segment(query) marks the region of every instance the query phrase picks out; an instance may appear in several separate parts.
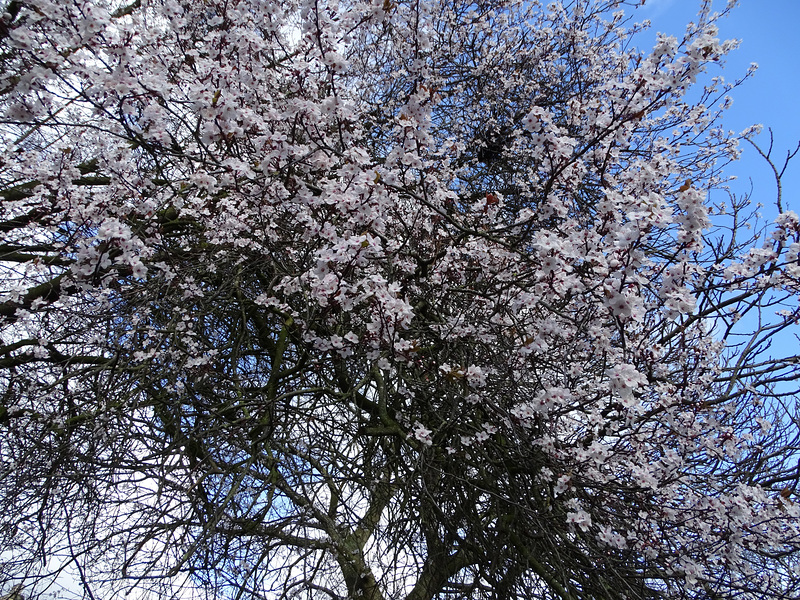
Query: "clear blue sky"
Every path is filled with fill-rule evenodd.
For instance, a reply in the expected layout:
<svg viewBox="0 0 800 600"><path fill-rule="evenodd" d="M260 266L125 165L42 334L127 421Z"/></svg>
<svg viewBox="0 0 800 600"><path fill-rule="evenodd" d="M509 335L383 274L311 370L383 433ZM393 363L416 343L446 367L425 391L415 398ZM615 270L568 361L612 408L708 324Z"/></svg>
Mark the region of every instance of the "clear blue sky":
<svg viewBox="0 0 800 600"><path fill-rule="evenodd" d="M726 80L731 81L743 75L752 61L759 65L759 71L731 94L735 101L723 121L726 128L739 132L752 124L761 123L765 129L759 138L764 146L768 141L767 126L774 131L774 156L782 162L787 151L795 148L800 138L800 47L800 0L740 0L729 16L719 22L719 39L740 39L741 46L729 56L723 73ZM653 32L659 31L680 37L687 23L695 18L700 0L646 0L645 6L635 11L635 20L651 19ZM738 189L750 190L749 178L753 180L753 200L771 206L774 202L774 180L769 169L750 146L744 148L743 159L729 167L728 172L739 177ZM788 169L784 184L784 206L800 214L800 155ZM714 0L714 10L723 10L726 0Z"/></svg>
<svg viewBox="0 0 800 600"><path fill-rule="evenodd" d="M788 150L794 150L800 140L800 72L800 0L739 0L739 4L719 24L719 39L737 39L741 41L739 48L730 54L722 74L728 82L741 77L753 61L759 65L757 72L731 93L735 101L722 122L726 128L738 132L754 124L763 124L764 130L756 139L765 150L769 142L768 128L772 128L774 136L773 158L781 166ZM752 201L764 204L762 212L766 218L774 218L776 189L771 169L749 144L743 144L743 158L727 167L727 173L738 177L731 187L738 194L749 192L752 184ZM645 6L634 12L636 20L651 19L652 27L647 44L655 37L655 30L680 37L686 25L696 14L699 0L646 0ZM790 163L783 179L783 208L800 213L800 154ZM776 355L786 355L788 349L796 347L795 331L791 330L776 338L772 349ZM751 316L740 321L743 330L754 329L756 316ZM726 0L714 0L714 9L723 10ZM787 384L787 391L793 387Z"/></svg>

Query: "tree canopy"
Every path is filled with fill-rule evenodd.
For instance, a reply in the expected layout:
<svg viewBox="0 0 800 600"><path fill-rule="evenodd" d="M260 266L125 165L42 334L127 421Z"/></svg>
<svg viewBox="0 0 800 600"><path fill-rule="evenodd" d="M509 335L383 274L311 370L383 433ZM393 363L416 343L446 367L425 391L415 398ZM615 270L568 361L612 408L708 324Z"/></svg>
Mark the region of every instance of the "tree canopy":
<svg viewBox="0 0 800 600"><path fill-rule="evenodd" d="M732 88L717 71L734 44L719 39L709 1L681 39L660 35L652 50L638 51L631 40L640 29L616 0L571 0L544 5L534 0L133 0L13 0L0 21L0 576L30 595L57 572L72 573L89 599L125 592L168 598L435 600L790 599L800 595L799 452L796 347L780 343L798 323L800 221L778 194L774 222L764 223L748 199L729 192L724 171L749 135L728 133L718 124Z"/></svg>

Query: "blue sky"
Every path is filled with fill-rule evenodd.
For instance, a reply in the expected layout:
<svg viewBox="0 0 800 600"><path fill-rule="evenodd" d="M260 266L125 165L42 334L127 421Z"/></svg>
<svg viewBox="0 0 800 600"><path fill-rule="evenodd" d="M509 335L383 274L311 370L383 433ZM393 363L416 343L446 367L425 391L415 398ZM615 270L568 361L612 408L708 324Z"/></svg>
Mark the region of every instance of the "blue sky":
<svg viewBox="0 0 800 600"><path fill-rule="evenodd" d="M797 29L800 24L800 0L740 0L729 16L719 22L719 39L740 39L741 46L729 56L723 74L729 82L742 76L753 61L759 65L758 71L731 94L735 101L723 120L725 127L738 132L753 124L761 123L765 130L758 139L765 147L768 143L767 127L771 127L774 134L774 156L782 163L787 151L795 148L800 138L800 36ZM689 21L694 20L700 0L646 0L645 6L634 12L636 20L651 19L653 33L659 31L680 37ZM767 164L749 146L744 148L743 159L728 168L728 173L740 178L735 190L746 191L750 189L749 179L753 181L753 200L769 206L774 205L775 193L774 179ZM800 155L788 168L784 182L784 207L800 213ZM714 10L723 10L727 0L714 0Z"/></svg>
<svg viewBox="0 0 800 600"><path fill-rule="evenodd" d="M764 130L756 139L765 150L769 143L768 127L772 129L774 137L773 156L780 169L788 151L796 149L800 136L800 37L797 31L800 21L800 0L740 0L729 16L718 22L720 39L739 39L742 43L728 58L723 73L726 80L732 81L741 77L754 61L759 67L755 74L731 92L734 103L723 118L725 128L739 132L753 124L763 124ZM751 146L744 144L742 158L727 167L726 172L739 178L731 186L737 194L752 192L751 201L765 205L761 212L768 218L774 218L776 191L774 176L770 168ZM695 17L700 0L646 0L645 6L636 11L635 20L651 19L652 25L647 45L659 31L680 37L687 23ZM784 210L793 210L800 215L800 153L788 166L782 181ZM796 331L790 330L776 338L772 350L777 356L797 351ZM741 320L743 330L750 330L756 327L755 315ZM714 0L714 8L719 11L725 7L726 0ZM795 386L786 384L787 391Z"/></svg>

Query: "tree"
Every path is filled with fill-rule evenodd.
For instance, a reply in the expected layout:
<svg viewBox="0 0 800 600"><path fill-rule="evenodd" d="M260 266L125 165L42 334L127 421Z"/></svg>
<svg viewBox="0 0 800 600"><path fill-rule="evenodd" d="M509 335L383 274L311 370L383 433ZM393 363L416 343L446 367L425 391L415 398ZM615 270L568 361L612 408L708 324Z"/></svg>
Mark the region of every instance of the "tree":
<svg viewBox="0 0 800 600"><path fill-rule="evenodd" d="M631 48L632 26L616 1L533 2L346 1L138 0L131 2L30 0L8 4L0 25L3 152L0 165L2 247L0 462L0 573L29 592L44 574L71 569L89 596L134 588L165 597L487 599L797 598L798 591L798 422L794 349L771 344L797 325L799 220L779 199L774 223L761 224L747 199L727 194L722 168L738 155L739 140L716 124L730 88L720 77L694 84L735 45L718 40L709 2L681 41L662 35L650 53Z"/></svg>

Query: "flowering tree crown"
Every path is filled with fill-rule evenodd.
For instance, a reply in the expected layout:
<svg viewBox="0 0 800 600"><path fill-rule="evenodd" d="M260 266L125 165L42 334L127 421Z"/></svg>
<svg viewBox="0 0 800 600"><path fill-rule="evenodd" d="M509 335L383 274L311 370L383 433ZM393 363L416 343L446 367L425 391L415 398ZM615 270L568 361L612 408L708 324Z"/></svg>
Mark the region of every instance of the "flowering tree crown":
<svg viewBox="0 0 800 600"><path fill-rule="evenodd" d="M718 127L732 85L706 76L735 44L718 40L709 2L681 40L661 35L651 51L639 52L629 42L640 27L625 19L621 1L389 1L137 0L127 5L101 0L14 0L0 18L0 211L2 290L0 301L0 541L0 574L27 586L59 569L74 572L87 592L136 588L157 593L239 598L559 598L797 598L798 588L797 424L794 351L770 348L770 341L796 323L800 221L779 202L776 222L761 228L745 197L726 196L721 168L738 156L740 139Z"/></svg>

